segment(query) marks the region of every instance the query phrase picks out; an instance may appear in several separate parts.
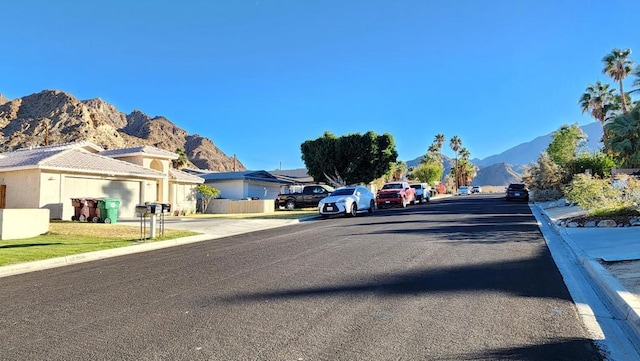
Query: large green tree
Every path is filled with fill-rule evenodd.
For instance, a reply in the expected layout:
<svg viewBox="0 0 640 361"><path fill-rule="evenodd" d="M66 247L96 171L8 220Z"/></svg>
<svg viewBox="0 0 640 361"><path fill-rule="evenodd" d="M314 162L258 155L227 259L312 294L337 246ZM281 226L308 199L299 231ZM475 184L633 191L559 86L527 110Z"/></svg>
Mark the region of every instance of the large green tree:
<svg viewBox="0 0 640 361"><path fill-rule="evenodd" d="M623 81L627 76L633 72L633 68L634 62L629 57L631 53L631 49L613 49L610 53L604 56L602 60L604 63L603 73L606 74L618 83L623 115L627 113L627 98L623 88Z"/></svg>
<svg viewBox="0 0 640 361"><path fill-rule="evenodd" d="M434 163L424 163L417 166L412 172L412 177L417 179L430 185L434 185L437 180L438 182L441 178L443 173L443 167L438 164Z"/></svg>
<svg viewBox="0 0 640 361"><path fill-rule="evenodd" d="M301 144L302 158L310 175L317 181L328 181L337 186L352 184L368 183L386 174L397 159L397 153L393 136L385 132L382 136L370 131L364 134L356 133L338 137L329 132L325 132L322 137L312 140L307 140Z"/></svg>
<svg viewBox="0 0 640 361"><path fill-rule="evenodd" d="M561 167L565 166L575 159L578 151L578 147L585 141L585 134L576 123L572 125L564 125L552 134L552 140L546 151L552 161Z"/></svg>

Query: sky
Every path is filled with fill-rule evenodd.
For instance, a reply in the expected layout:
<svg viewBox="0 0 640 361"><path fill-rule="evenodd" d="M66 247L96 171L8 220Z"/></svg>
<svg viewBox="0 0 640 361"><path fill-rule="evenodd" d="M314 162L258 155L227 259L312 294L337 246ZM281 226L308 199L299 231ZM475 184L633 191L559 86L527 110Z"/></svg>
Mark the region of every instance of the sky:
<svg viewBox="0 0 640 361"><path fill-rule="evenodd" d="M602 73L602 58L614 48L632 49L631 57L640 63L640 1L634 0L290 0L121 0L99 1L63 0L24 0L3 2L0 25L0 93L12 100L45 90L62 90L81 100L100 98L127 114L137 109L152 117L164 116L189 133L208 137L225 154L236 157L249 171L304 168L299 145L329 132L337 136L370 132L393 135L399 160L410 161L424 155L437 134L446 135L444 154L454 156L448 145L450 137L458 136L473 158L485 158L552 132L565 124L585 125L594 121L577 105L580 96L591 82L614 82Z"/></svg>

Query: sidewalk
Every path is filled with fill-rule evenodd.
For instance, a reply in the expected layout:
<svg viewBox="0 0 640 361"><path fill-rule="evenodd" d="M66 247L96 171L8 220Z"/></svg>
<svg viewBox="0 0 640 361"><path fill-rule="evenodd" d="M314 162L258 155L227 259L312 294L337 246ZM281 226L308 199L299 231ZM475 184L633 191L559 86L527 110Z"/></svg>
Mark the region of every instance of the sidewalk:
<svg viewBox="0 0 640 361"><path fill-rule="evenodd" d="M635 339L640 339L640 227L627 227L609 228L591 227L571 228L558 225L560 219L583 215L584 211L574 206L557 205L553 202L530 204L533 211L538 210L552 226L554 230L570 248L590 278L599 289L600 293L615 309L635 334Z"/></svg>

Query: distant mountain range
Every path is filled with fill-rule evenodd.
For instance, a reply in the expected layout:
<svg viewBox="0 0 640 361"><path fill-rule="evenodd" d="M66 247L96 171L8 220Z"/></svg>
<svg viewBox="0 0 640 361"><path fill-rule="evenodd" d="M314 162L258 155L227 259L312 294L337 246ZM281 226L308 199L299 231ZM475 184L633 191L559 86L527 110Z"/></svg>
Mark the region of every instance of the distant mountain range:
<svg viewBox="0 0 640 361"><path fill-rule="evenodd" d="M522 181L522 173L525 167L536 162L541 153L546 149L552 140L552 132L546 135L539 136L528 142L520 144L506 150L501 153L481 159L472 159L471 162L478 167L477 174L470 185L489 186L501 186ZM603 145L601 141L603 133L602 128L599 122L594 122L580 127L587 137L587 142L582 146L587 150L594 151L602 148ZM445 166L445 174L448 173L451 167L451 159L443 155L443 162ZM406 162L408 167L414 167L420 163L421 157Z"/></svg>

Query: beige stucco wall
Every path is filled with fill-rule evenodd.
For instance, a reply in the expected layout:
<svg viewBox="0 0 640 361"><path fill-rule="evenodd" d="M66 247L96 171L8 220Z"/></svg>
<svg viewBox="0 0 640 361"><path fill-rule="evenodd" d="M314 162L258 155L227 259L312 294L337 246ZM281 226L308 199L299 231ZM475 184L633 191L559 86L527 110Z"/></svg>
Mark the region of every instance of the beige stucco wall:
<svg viewBox="0 0 640 361"><path fill-rule="evenodd" d="M20 171L4 172L0 174L0 184L6 185L6 199L5 208L40 208L39 198L39 194L36 190L40 188L40 174L39 170L26 170Z"/></svg>
<svg viewBox="0 0 640 361"><path fill-rule="evenodd" d="M171 183L169 191L169 202L172 206L172 214L188 214L195 213L197 202L195 188L198 186L194 184L187 184Z"/></svg>
<svg viewBox="0 0 640 361"><path fill-rule="evenodd" d="M49 231L49 209L0 209L0 239L5 240L31 238L45 233Z"/></svg>

